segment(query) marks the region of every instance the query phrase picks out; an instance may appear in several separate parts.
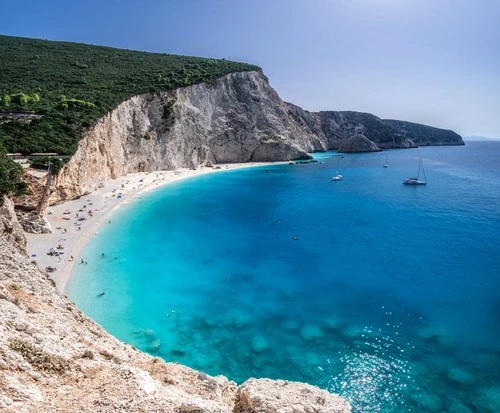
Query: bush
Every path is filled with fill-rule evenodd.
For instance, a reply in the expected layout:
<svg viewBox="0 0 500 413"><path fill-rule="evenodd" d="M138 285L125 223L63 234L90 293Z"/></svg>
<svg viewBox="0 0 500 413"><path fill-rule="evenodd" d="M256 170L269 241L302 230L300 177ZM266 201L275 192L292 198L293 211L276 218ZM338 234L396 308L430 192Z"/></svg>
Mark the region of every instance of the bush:
<svg viewBox="0 0 500 413"><path fill-rule="evenodd" d="M53 174L57 174L65 163L62 159L53 157L42 157L38 158L30 160L30 166L35 169L48 170L50 165L50 169Z"/></svg>
<svg viewBox="0 0 500 413"><path fill-rule="evenodd" d="M57 373L61 374L69 370L70 366L69 361L59 356L50 354L36 347L27 341L15 339L9 342L9 347L23 356L23 358L37 370L52 373Z"/></svg>
<svg viewBox="0 0 500 413"><path fill-rule="evenodd" d="M174 99L166 100L163 104L163 116L162 114L163 119L168 120L174 120L172 119L173 113L173 108L176 102L176 101L175 97Z"/></svg>
<svg viewBox="0 0 500 413"><path fill-rule="evenodd" d="M27 185L22 180L22 167L6 155L8 153L0 142L0 194L12 194L19 195L25 193L27 189Z"/></svg>

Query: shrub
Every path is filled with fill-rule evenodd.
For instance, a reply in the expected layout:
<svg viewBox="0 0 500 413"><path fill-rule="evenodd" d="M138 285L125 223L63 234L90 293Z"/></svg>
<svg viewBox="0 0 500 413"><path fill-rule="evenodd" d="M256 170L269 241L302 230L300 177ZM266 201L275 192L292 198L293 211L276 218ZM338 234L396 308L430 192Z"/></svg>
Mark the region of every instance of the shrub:
<svg viewBox="0 0 500 413"><path fill-rule="evenodd" d="M17 339L14 339L9 341L9 347L23 356L23 358L37 370L52 373L57 373L61 374L70 369L70 365L69 361L59 356L48 353L26 341Z"/></svg>
<svg viewBox="0 0 500 413"><path fill-rule="evenodd" d="M6 155L8 153L0 142L0 194L14 194L19 195L25 193L27 189L27 185L22 180L22 167Z"/></svg>

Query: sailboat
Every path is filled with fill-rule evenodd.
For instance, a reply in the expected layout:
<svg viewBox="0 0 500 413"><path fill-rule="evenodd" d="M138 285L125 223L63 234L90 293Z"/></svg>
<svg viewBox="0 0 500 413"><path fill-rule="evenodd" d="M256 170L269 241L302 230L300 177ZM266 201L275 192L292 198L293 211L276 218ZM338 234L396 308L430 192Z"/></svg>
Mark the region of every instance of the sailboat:
<svg viewBox="0 0 500 413"><path fill-rule="evenodd" d="M422 162L420 157L419 163L419 167L418 170L417 177L410 178L406 178L403 182L403 184L408 185L426 185L426 177ZM424 178L422 181L420 178L420 171L422 171Z"/></svg>
<svg viewBox="0 0 500 413"><path fill-rule="evenodd" d="M388 161L388 157L386 153L386 159L384 164L383 165L384 169L385 168L389 167Z"/></svg>
<svg viewBox="0 0 500 413"><path fill-rule="evenodd" d="M342 175L338 173L340 172L336 171L336 176L335 174L332 178L332 181L339 181L343 179L343 175Z"/></svg>
<svg viewBox="0 0 500 413"><path fill-rule="evenodd" d="M337 171L336 170L336 175L333 176L331 180L334 181L339 181L343 179L343 175L342 175ZM340 164L340 159L343 159L344 157L343 155L341 158L337 158L337 162L339 166Z"/></svg>

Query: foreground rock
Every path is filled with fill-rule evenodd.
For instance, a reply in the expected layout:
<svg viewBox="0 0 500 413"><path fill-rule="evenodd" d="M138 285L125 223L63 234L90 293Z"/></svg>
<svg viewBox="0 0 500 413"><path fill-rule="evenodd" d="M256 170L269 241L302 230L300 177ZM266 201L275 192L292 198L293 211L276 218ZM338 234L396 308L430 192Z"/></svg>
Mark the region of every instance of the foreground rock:
<svg viewBox="0 0 500 413"><path fill-rule="evenodd" d="M118 341L82 313L55 289L52 281L29 260L24 250L25 240L20 224L16 220L12 203L5 197L0 199L0 411L8 412L104 412L229 413L233 411L237 398L237 385L223 376L211 377L178 364L166 363L160 359L154 358ZM275 391L275 382L269 381L251 393L257 398L260 390L264 398ZM295 384L297 393L308 392L309 386ZM337 400L337 397L324 392L325 400ZM282 398L285 407L295 399ZM308 403L314 406L316 401L311 399ZM346 404L345 412L350 412Z"/></svg>
<svg viewBox="0 0 500 413"><path fill-rule="evenodd" d="M238 388L237 393L237 398L233 413L259 413L263 412L272 413L307 413L311 412L320 413L342 413L351 411L350 406L347 402L338 396L329 393L314 386L306 385L299 383L277 380L261 379L259 380L251 379Z"/></svg>

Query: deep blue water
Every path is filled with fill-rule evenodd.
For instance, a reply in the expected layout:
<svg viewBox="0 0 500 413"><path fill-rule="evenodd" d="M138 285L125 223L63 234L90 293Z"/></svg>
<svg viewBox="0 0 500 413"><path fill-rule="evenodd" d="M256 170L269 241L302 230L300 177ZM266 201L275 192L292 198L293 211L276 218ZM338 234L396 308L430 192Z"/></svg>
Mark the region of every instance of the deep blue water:
<svg viewBox="0 0 500 413"><path fill-rule="evenodd" d="M68 292L79 307L117 337L155 355L240 382L250 377L267 377L309 382L349 398L356 412L500 412L500 142L468 142L466 147L433 147L368 154L341 155L333 153L315 155L319 162L305 165L277 165L211 174L181 181L144 196L141 200L121 207L81 255L90 263L76 268ZM421 156L429 185L418 187L402 186L402 179L415 174ZM337 169L345 176L341 182L330 181ZM381 167L388 152L389 168Z"/></svg>

